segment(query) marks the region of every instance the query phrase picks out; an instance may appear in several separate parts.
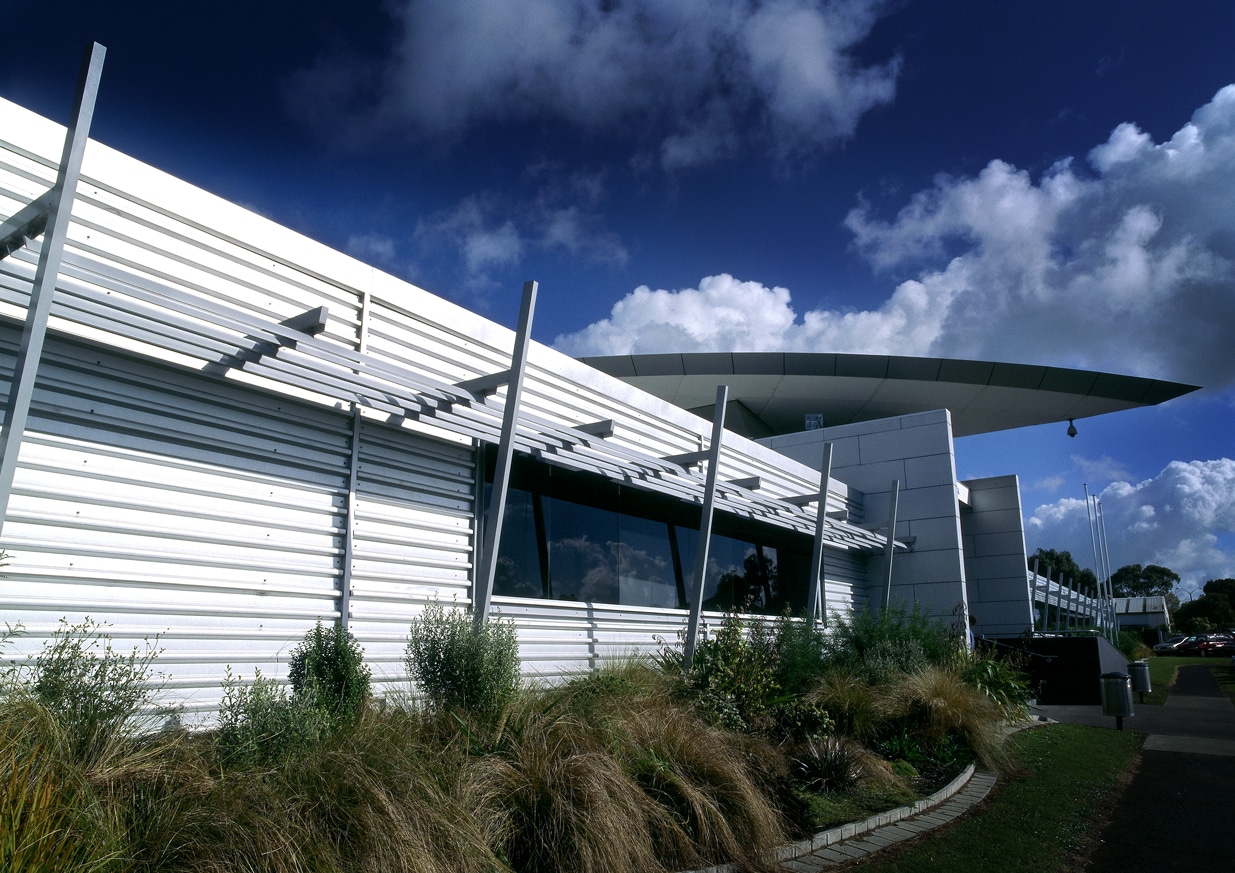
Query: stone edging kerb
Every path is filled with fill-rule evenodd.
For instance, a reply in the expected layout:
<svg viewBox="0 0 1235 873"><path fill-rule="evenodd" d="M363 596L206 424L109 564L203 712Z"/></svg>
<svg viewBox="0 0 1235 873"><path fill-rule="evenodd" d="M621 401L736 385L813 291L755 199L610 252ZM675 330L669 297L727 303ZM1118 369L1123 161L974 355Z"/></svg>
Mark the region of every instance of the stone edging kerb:
<svg viewBox="0 0 1235 873"><path fill-rule="evenodd" d="M868 832L923 813L947 801L963 788L973 776L976 767L971 763L957 776L945 786L927 797L912 804L874 815L862 821L848 823L820 832L809 838L777 848L775 852L775 860L782 864ZM735 873L737 868L732 864L723 864L686 873Z"/></svg>

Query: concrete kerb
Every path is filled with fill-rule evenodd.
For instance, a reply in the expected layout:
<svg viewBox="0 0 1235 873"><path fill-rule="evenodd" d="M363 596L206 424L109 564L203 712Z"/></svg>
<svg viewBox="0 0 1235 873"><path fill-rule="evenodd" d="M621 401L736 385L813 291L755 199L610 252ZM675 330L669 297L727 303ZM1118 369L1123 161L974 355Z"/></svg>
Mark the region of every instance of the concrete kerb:
<svg viewBox="0 0 1235 873"><path fill-rule="evenodd" d="M774 851L778 863L782 864L852 839L857 836L894 824L921 814L941 805L962 790L974 776L975 766L971 763L947 785L925 798L909 805L874 815L862 821L848 823L817 833L809 838L780 847ZM737 867L731 863L690 871L685 873L735 873Z"/></svg>

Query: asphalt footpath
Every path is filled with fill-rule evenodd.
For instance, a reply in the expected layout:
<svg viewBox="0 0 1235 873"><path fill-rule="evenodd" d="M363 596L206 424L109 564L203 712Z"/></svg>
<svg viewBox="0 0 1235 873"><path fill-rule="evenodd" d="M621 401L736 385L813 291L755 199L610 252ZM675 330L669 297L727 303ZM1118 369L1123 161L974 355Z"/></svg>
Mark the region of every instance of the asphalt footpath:
<svg viewBox="0 0 1235 873"><path fill-rule="evenodd" d="M1165 873L1176 871L1232 873L1235 869L1235 708L1206 666L1183 666L1163 706L1137 706L1134 693L1134 716L1123 720L1124 729L1146 734L1140 765L1131 782L1113 810L1088 869L1089 873ZM1035 706L1034 714L1058 721L1115 729L1115 718L1103 715L1100 706Z"/></svg>

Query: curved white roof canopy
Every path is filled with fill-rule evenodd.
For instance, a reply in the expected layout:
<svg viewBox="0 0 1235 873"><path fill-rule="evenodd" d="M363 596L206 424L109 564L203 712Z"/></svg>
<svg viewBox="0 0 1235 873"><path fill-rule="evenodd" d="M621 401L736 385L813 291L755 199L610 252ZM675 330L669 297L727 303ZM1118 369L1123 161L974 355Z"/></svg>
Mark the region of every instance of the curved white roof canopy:
<svg viewBox="0 0 1235 873"><path fill-rule="evenodd" d="M1194 386L1145 378L1058 367L949 359L879 355L771 352L655 354L582 357L583 362L683 408L711 418L717 384L728 384L730 401L726 417L727 428L752 438L802 431L806 414L822 414L826 425L837 425L945 408L951 412L954 436L964 436L1093 416L1138 407L1155 405L1198 389Z"/></svg>

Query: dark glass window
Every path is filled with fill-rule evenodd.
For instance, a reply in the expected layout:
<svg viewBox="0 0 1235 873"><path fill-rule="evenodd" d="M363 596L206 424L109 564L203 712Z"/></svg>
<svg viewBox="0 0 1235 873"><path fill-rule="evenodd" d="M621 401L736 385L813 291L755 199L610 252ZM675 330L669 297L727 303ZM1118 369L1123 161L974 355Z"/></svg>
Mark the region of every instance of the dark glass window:
<svg viewBox="0 0 1235 873"><path fill-rule="evenodd" d="M699 507L618 484L598 476L563 471L521 456L515 466L507 502L494 587L495 594L666 608L687 608L687 589L692 584L698 535ZM807 537L767 526L718 515L715 521L704 585L704 609L725 610L735 606L758 613L801 612L805 607L811 543Z"/></svg>

